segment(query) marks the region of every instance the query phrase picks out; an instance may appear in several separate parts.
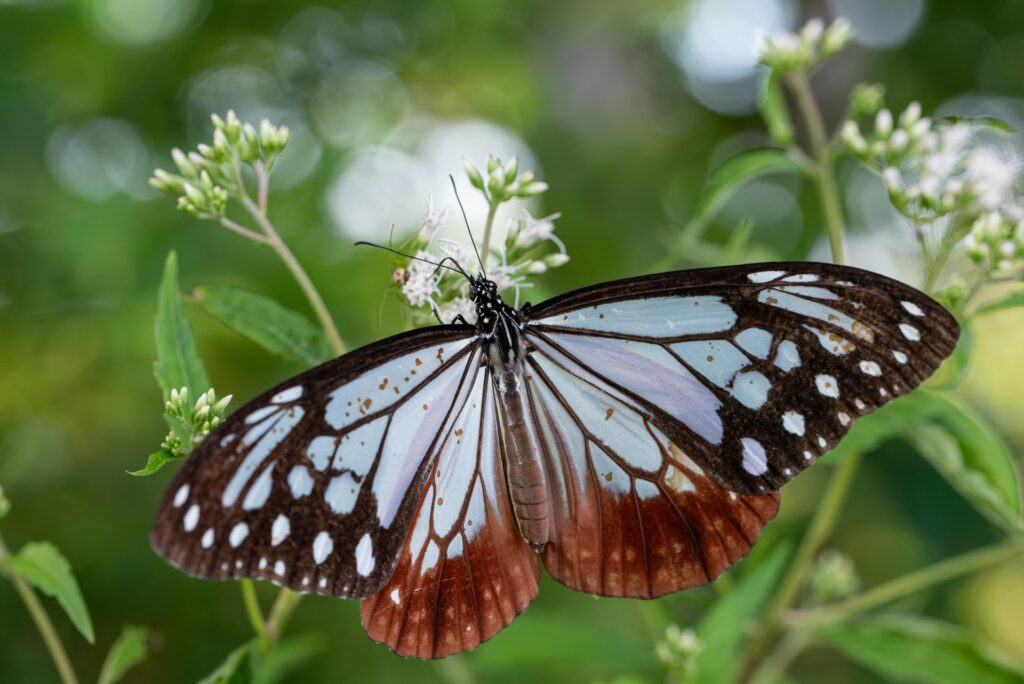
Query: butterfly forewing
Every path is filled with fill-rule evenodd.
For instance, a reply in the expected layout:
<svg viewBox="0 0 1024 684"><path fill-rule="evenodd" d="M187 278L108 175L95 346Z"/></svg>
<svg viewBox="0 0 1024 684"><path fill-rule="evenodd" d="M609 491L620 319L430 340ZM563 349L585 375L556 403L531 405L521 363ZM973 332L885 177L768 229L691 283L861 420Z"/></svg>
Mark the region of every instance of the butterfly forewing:
<svg viewBox="0 0 1024 684"><path fill-rule="evenodd" d="M538 353L531 358L529 390L533 421L537 424L541 450L550 476L553 536L542 552L546 568L555 578L574 589L602 595L651 598L711 581L749 551L764 524L776 515L779 495L751 496L732 494L708 477L689 457L667 439L632 401L585 380L549 357Z"/></svg>
<svg viewBox="0 0 1024 684"><path fill-rule="evenodd" d="M403 656L437 658L468 650L489 639L525 609L536 595L539 565L536 553L520 537L508 497L501 453L500 431L490 378L482 371L452 430L446 438L420 501L398 564L388 584L380 592L362 601L363 623L368 635Z"/></svg>
<svg viewBox="0 0 1024 684"><path fill-rule="evenodd" d="M358 597L373 594L390 578L421 492L443 440L469 395L479 369L480 345L471 328L439 327L398 336L336 359L276 387L241 409L210 435L177 473L159 510L152 537L156 550L189 574L212 578L259 577L299 591Z"/></svg>
<svg viewBox="0 0 1024 684"><path fill-rule="evenodd" d="M932 373L955 346L959 331L956 321L930 298L896 281L858 269L807 263L789 263L679 272L603 284L564 295L530 310L527 336L533 348L618 395L636 402L643 414L714 479L731 491L754 494L775 490L834 446L858 417L913 389Z"/></svg>

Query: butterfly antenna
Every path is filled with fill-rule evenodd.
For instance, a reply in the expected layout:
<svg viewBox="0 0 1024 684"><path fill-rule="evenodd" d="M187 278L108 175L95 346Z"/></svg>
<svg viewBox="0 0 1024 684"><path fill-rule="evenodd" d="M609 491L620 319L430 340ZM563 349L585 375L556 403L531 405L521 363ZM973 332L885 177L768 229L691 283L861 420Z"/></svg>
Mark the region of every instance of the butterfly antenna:
<svg viewBox="0 0 1024 684"><path fill-rule="evenodd" d="M397 255L406 258L427 263L440 268L444 268L459 273L468 278L469 277L459 264L452 259L450 260L458 266L457 268L450 266L445 263L451 257L447 257L440 262L438 262L408 254L393 248L366 241L358 241L353 244L357 246L365 245L377 248Z"/></svg>
<svg viewBox="0 0 1024 684"><path fill-rule="evenodd" d="M453 176L450 173L449 177L453 190L463 216L467 231L480 265L481 270L486 278L486 271L484 266L484 262L482 258L476 243L468 222L468 218L458 193L456 183Z"/></svg>

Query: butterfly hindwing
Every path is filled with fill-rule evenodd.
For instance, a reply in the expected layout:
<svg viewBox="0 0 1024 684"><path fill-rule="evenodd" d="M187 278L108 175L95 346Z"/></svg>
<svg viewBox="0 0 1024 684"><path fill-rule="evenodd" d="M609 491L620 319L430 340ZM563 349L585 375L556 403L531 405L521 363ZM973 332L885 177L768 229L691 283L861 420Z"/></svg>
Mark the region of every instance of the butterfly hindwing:
<svg viewBox="0 0 1024 684"><path fill-rule="evenodd" d="M731 491L752 494L774 491L834 446L856 419L914 388L930 375L953 349L960 331L954 319L930 298L901 283L859 269L820 264L784 263L677 272L603 284L557 297L528 311L527 337L533 348L637 403L644 415L711 477Z"/></svg>
<svg viewBox="0 0 1024 684"><path fill-rule="evenodd" d="M378 593L362 601L363 626L370 637L384 643L400 655L434 659L469 650L493 636L529 605L537 591L539 568L537 555L520 537L507 493L497 415L489 374L486 370L479 372L473 391L442 447L421 499L397 566L389 582Z"/></svg>
<svg viewBox="0 0 1024 684"><path fill-rule="evenodd" d="M480 344L470 328L444 326L399 335L338 358L274 388L236 412L200 445L177 473L159 509L152 537L154 547L168 560L190 574L212 578L259 577L298 591L353 597L367 596L378 590L390 577L439 447L467 397L479 365Z"/></svg>
<svg viewBox="0 0 1024 684"><path fill-rule="evenodd" d="M778 495L755 496L739 495L726 491L662 434L628 398L601 389L540 352L531 356L529 391L532 416L550 481L551 537L543 552L544 565L555 578L574 589L600 595L651 598L709 582L748 552L764 524L774 517L778 507Z"/></svg>

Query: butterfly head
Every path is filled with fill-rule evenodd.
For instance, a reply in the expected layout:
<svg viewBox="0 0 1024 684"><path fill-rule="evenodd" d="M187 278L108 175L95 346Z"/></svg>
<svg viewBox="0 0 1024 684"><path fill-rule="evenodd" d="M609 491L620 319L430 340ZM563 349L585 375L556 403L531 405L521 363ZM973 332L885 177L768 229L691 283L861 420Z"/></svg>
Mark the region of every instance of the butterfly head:
<svg viewBox="0 0 1024 684"><path fill-rule="evenodd" d="M476 307L478 325L489 331L494 327L498 314L507 308L499 293L495 282L486 278L482 273L469 278L470 282L469 297Z"/></svg>

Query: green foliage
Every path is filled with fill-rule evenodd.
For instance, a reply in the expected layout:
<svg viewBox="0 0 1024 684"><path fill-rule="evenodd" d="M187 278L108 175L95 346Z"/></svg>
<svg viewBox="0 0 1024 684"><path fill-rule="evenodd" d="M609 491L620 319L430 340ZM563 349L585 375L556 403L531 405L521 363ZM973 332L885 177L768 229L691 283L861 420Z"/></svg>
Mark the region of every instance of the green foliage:
<svg viewBox="0 0 1024 684"><path fill-rule="evenodd" d="M1004 528L1015 530L1021 527L1021 503L1017 466L1012 453L993 428L972 410L946 395L924 390L918 390L859 420L832 454L839 457L852 452L867 452L889 439L901 437L907 440L973 505L982 513Z"/></svg>
<svg viewBox="0 0 1024 684"><path fill-rule="evenodd" d="M833 626L818 633L817 638L835 648L887 680L895 682L918 682L924 684L1008 684L1024 681L1024 668L969 633L952 625L916 617L879 615Z"/></svg>
<svg viewBox="0 0 1024 684"><path fill-rule="evenodd" d="M5 495L2 487L0 487L0 522L6 517L10 510L11 506L9 499Z"/></svg>
<svg viewBox="0 0 1024 684"><path fill-rule="evenodd" d="M1024 292L1017 291L1009 294L992 301L986 303L976 309L974 313L975 316L988 314L1024 306Z"/></svg>
<svg viewBox="0 0 1024 684"><path fill-rule="evenodd" d="M207 313L269 352L286 359L300 363L307 367L321 364L332 357L330 346L324 331L299 313L283 306L272 299L241 288L224 285L197 286L189 294L189 299L197 303Z"/></svg>
<svg viewBox="0 0 1024 684"><path fill-rule="evenodd" d="M57 600L71 621L82 635L90 644L94 642L94 633L91 618L70 565L57 548L48 542L32 542L25 545L17 552L3 558L2 563L5 568L45 594Z"/></svg>
<svg viewBox="0 0 1024 684"><path fill-rule="evenodd" d="M795 138L795 130L785 101L785 97L779 75L774 70L769 72L763 83L758 103L759 112L774 142L783 147L793 142Z"/></svg>
<svg viewBox="0 0 1024 684"><path fill-rule="evenodd" d="M199 356L191 329L186 318L178 281L177 255L172 251L167 255L160 287L155 325L156 353L157 359L154 365L154 374L163 391L165 400L169 400L171 390L186 386L196 397L210 389L210 382Z"/></svg>
<svg viewBox="0 0 1024 684"><path fill-rule="evenodd" d="M162 449L149 455L143 468L132 471L125 471L130 475L136 477L144 477L154 474L170 463L185 458L185 453L176 453L168 449Z"/></svg>
<svg viewBox="0 0 1024 684"><path fill-rule="evenodd" d="M209 675L201 680L198 684L253 684L256 680L256 672L259 659L259 650L257 640L252 640L230 652L224 661Z"/></svg>
<svg viewBox="0 0 1024 684"><path fill-rule="evenodd" d="M148 656L148 647L149 633L146 628L130 625L125 627L119 637L112 646L103 664L97 683L102 684L115 684L120 681L129 670L145 660Z"/></svg>
<svg viewBox="0 0 1024 684"><path fill-rule="evenodd" d="M660 267L670 266L671 262L683 256L699 242L713 220L727 203L744 184L766 175L787 171L800 171L801 167L784 151L773 148L760 148L741 152L727 159L711 174L692 217L680 233L667 260L661 263Z"/></svg>
<svg viewBox="0 0 1024 684"><path fill-rule="evenodd" d="M758 567L741 579L733 589L714 604L697 627L697 635L702 647L693 664L694 684L733 681L739 672L741 648L757 618L778 583L790 554L786 544L772 551Z"/></svg>

